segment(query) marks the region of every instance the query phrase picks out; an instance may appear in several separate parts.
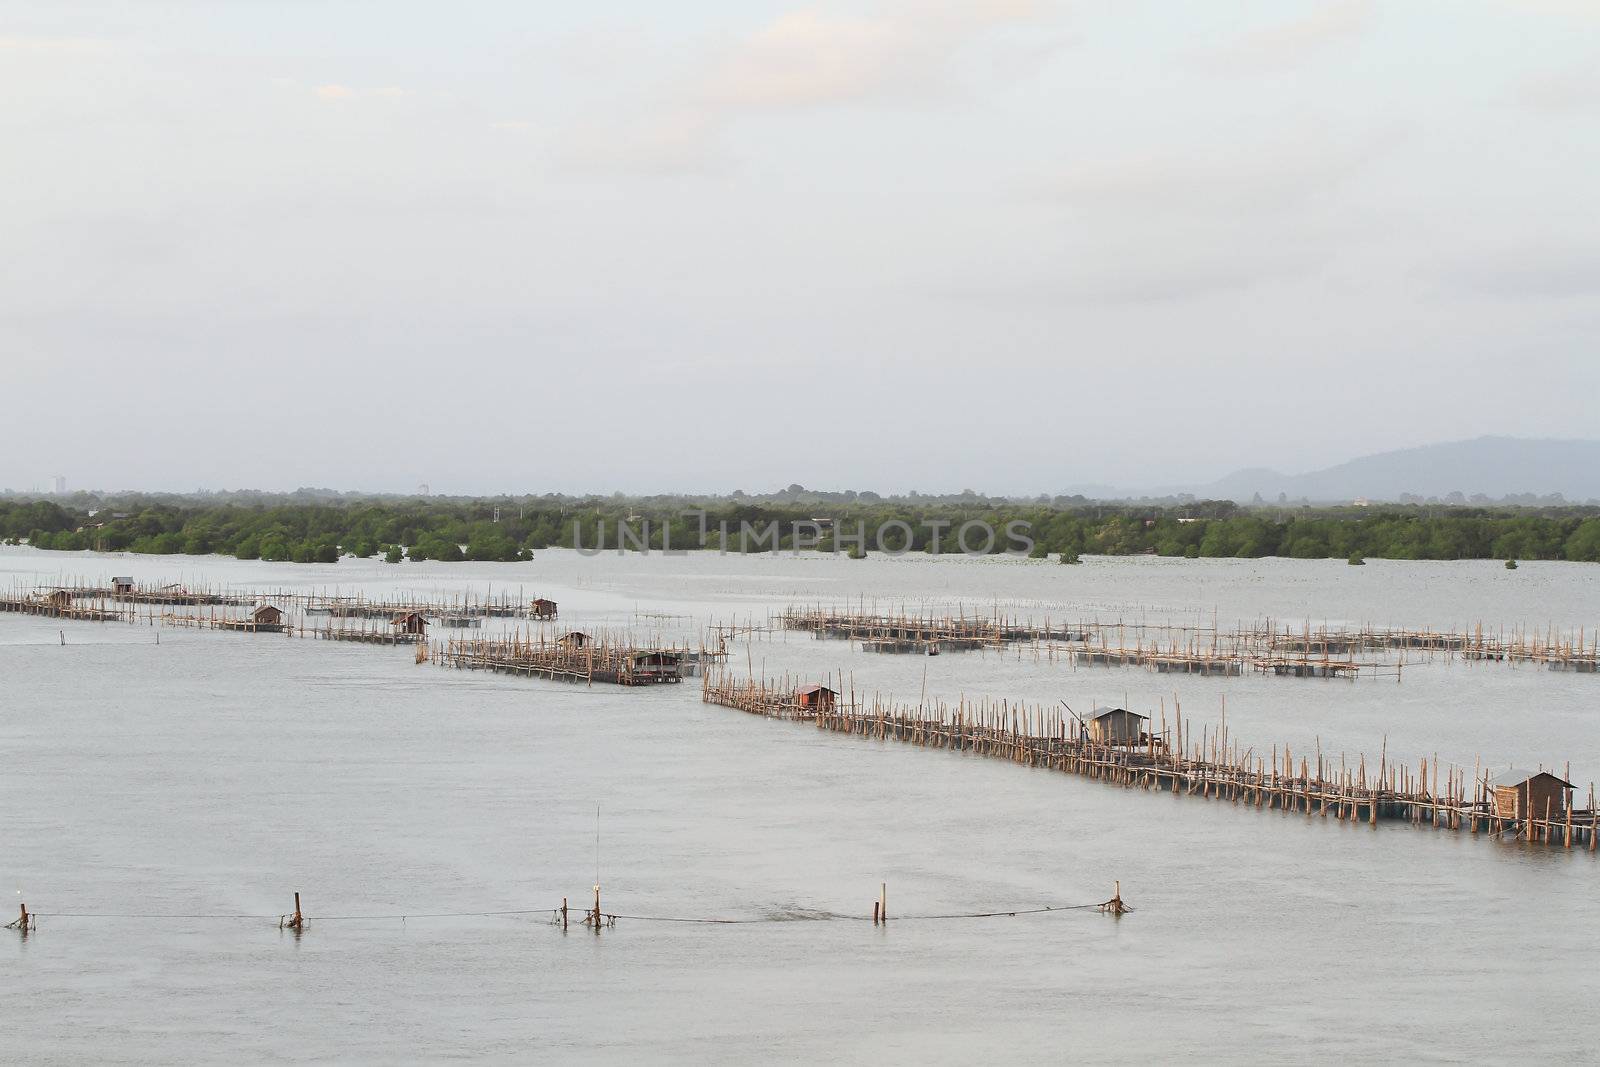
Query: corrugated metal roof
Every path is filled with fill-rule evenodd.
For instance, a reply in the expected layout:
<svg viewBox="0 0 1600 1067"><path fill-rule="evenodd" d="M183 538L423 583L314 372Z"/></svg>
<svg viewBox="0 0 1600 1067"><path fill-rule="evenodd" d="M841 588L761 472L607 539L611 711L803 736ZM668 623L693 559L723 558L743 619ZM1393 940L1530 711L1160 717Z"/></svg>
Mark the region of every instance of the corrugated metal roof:
<svg viewBox="0 0 1600 1067"><path fill-rule="evenodd" d="M1128 715L1140 720L1145 720L1149 717L1133 713L1121 708L1097 708L1093 716L1092 721L1099 721L1110 718L1116 715Z"/></svg>
<svg viewBox="0 0 1600 1067"><path fill-rule="evenodd" d="M1490 779L1490 785L1495 788L1519 786L1531 779L1543 775L1547 775L1567 788L1574 788L1572 784L1548 771L1533 771L1511 768L1496 775Z"/></svg>

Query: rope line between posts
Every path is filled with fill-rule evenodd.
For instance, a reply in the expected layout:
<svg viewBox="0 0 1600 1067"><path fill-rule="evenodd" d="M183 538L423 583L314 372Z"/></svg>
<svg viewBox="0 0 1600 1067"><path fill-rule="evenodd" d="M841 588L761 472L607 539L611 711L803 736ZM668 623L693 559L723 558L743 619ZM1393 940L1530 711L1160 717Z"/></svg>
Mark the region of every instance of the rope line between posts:
<svg viewBox="0 0 1600 1067"><path fill-rule="evenodd" d="M602 918L610 922L618 920L709 925L745 925L779 923L839 921L852 922L874 922L869 916L831 913L743 918L662 916L602 913ZM432 912L330 915L303 915L304 922L349 921L403 921L415 919L539 916L552 916L555 922L560 920L562 908L539 908L450 912ZM37 911L29 913L30 919L100 919L280 921L290 916L277 914L109 912L62 912ZM883 922L927 921L1029 916L1060 912L1105 908L1109 902L1092 903L978 912L892 916L877 921ZM573 915L589 914L572 908Z"/></svg>
<svg viewBox="0 0 1600 1067"><path fill-rule="evenodd" d="M273 920L287 918L282 914L163 913L47 912L36 911L28 913L34 918L145 919ZM344 915L314 916L305 914L304 921L375 920L398 920L432 918L483 917L559 914L560 908L519 909L518 910Z"/></svg>
<svg viewBox="0 0 1600 1067"><path fill-rule="evenodd" d="M634 921L713 924L743 924L827 921L873 922L869 916L830 913L826 914L742 919L643 916L603 913L603 917L609 920L624 919ZM1037 908L981 912L893 916L878 920L880 922L897 922L1012 917L1104 908L1109 901L1085 904L1046 906ZM1125 912L1135 910L1124 905Z"/></svg>

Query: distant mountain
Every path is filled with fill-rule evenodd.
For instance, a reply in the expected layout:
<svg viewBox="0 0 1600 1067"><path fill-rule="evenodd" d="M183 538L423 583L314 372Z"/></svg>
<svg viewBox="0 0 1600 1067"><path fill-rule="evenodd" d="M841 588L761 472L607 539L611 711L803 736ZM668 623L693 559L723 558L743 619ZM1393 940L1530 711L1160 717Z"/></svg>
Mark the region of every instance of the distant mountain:
<svg viewBox="0 0 1600 1067"><path fill-rule="evenodd" d="M1497 498L1525 494L1545 495L1559 493L1576 503L1600 498L1600 441L1487 437L1379 453L1354 459L1322 470L1292 475L1262 468L1242 469L1213 483L1189 490L1199 497L1250 502L1256 494L1270 503L1283 493L1291 500L1307 499L1313 502L1347 502L1360 497L1375 501L1397 501L1404 495L1444 498L1453 492Z"/></svg>

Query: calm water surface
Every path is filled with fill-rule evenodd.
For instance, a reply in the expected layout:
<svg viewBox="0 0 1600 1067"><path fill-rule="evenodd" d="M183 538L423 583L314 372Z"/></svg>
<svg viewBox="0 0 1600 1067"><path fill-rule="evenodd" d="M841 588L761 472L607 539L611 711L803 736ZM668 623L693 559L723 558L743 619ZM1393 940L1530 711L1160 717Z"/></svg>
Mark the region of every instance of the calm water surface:
<svg viewBox="0 0 1600 1067"><path fill-rule="evenodd" d="M1136 791L994 761L847 738L702 705L697 684L629 692L416 667L408 650L163 629L0 616L0 888L44 917L32 937L0 936L0 972L12 1011L0 1035L0 1059L15 1062L535 1061L896 1062L1201 1060L1215 1062L1595 1060L1600 1039L1600 868L1594 855L1386 825L1377 829ZM448 596L508 587L559 599L564 625L688 634L711 619L761 619L788 604L864 599L869 605L1201 624L1258 620L1587 628L1600 621L1600 567L1442 563L1094 560L1080 567L1016 560L580 556L552 551L525 565L275 565L208 558L71 555L0 549L0 584L129 573L143 580ZM887 658L780 632L735 647L734 662L809 677L842 670L858 689L918 697L988 696L1182 710L1196 728L1226 715L1243 742L1448 761L1564 765L1585 789L1600 767L1596 678L1442 660L1408 665L1402 680L1193 679L1053 663L1023 652ZM605 909L631 915L796 919L869 915L881 881L901 916L1102 901L1116 879L1136 912L1118 921L1085 910L1030 917L921 922L795 921L718 926L623 921L600 937L550 928L539 916L421 918L425 913L529 910L585 900L596 878L596 805ZM315 921L298 940L268 921L148 915L279 915L299 889Z"/></svg>

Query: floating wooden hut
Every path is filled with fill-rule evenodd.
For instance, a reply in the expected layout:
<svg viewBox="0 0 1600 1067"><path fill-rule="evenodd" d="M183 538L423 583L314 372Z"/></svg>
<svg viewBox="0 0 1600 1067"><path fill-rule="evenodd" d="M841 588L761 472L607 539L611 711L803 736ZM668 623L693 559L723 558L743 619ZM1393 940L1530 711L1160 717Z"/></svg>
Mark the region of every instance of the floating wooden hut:
<svg viewBox="0 0 1600 1067"><path fill-rule="evenodd" d="M541 597L533 600L530 607L530 617L536 619L553 619L557 617L559 607L555 601Z"/></svg>
<svg viewBox="0 0 1600 1067"><path fill-rule="evenodd" d="M1532 818L1541 819L1564 815L1568 808L1568 796L1574 787L1563 779L1549 772L1511 769L1491 779L1490 783L1494 814L1501 819L1520 820Z"/></svg>
<svg viewBox="0 0 1600 1067"><path fill-rule="evenodd" d="M682 679L681 653L675 650L650 649L632 652L630 667L626 674L627 684L654 684L664 682L676 682Z"/></svg>
<svg viewBox="0 0 1600 1067"><path fill-rule="evenodd" d="M838 695L832 688L819 684L809 684L796 690L796 703L798 707L810 712L832 712Z"/></svg>
<svg viewBox="0 0 1600 1067"><path fill-rule="evenodd" d="M1148 717L1119 708L1100 708L1084 726L1090 742L1103 745L1139 745L1146 743L1147 735L1145 727Z"/></svg>
<svg viewBox="0 0 1600 1067"><path fill-rule="evenodd" d="M392 626L397 633L419 636L425 635L428 623L424 615L416 611L407 611L395 615L392 620Z"/></svg>
<svg viewBox="0 0 1600 1067"><path fill-rule="evenodd" d="M283 633L288 629L284 611L273 604L262 604L241 617L218 616L214 613L208 616L167 614L162 617L165 624L253 633Z"/></svg>

